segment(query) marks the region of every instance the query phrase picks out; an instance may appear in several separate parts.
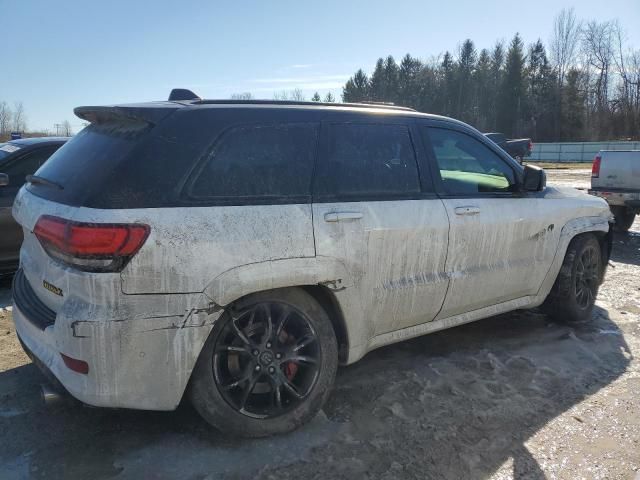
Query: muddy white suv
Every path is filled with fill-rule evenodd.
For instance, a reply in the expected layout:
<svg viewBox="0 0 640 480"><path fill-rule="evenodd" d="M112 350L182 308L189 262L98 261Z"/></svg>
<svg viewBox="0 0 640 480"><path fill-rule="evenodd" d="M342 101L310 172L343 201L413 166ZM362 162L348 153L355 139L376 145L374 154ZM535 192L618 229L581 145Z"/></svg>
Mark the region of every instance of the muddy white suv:
<svg viewBox="0 0 640 480"><path fill-rule="evenodd" d="M182 94L183 100L107 107L79 107L75 114L91 123L42 166L18 195L12 212L25 231L20 270L14 281L14 321L25 350L46 373L80 401L95 406L158 410L174 410L186 393L205 420L228 433L257 437L292 430L315 416L329 395L338 364L350 364L377 347L508 311L546 305L551 314L565 321L589 318L610 251L609 210L605 201L576 191L547 187L543 170L521 166L478 131L458 121L401 108L377 106L254 101L207 101Z"/></svg>

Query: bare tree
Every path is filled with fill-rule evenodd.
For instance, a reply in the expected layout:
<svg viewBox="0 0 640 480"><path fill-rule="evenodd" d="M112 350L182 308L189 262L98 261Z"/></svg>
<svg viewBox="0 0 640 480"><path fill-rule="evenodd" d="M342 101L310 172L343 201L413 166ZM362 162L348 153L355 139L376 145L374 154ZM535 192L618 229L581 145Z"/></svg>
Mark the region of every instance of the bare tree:
<svg viewBox="0 0 640 480"><path fill-rule="evenodd" d="M273 96L274 100L287 101L305 101L306 99L301 89L297 88L289 91L283 90L279 92L275 92Z"/></svg>
<svg viewBox="0 0 640 480"><path fill-rule="evenodd" d="M26 128L26 115L24 111L24 107L22 102L15 102L14 106L12 127L14 131L19 132L23 132Z"/></svg>
<svg viewBox="0 0 640 480"><path fill-rule="evenodd" d="M324 99L324 102L327 103L334 103L336 100L334 95L330 92L328 92Z"/></svg>
<svg viewBox="0 0 640 480"><path fill-rule="evenodd" d="M233 100L252 100L253 96L251 92L242 92L240 93L233 93L230 98Z"/></svg>
<svg viewBox="0 0 640 480"><path fill-rule="evenodd" d="M306 99L301 89L297 88L291 91L289 96L291 101L305 101Z"/></svg>
<svg viewBox="0 0 640 480"><path fill-rule="evenodd" d="M617 72L620 78L617 84L617 93L612 102L612 108L620 116L622 121L620 125L622 132L625 136L634 136L638 131L640 127L640 51L625 50L625 33L617 21L614 24L614 41L615 47L614 61Z"/></svg>
<svg viewBox="0 0 640 480"><path fill-rule="evenodd" d="M70 123L67 119L62 123L61 127L62 135L65 136L72 136L73 134L72 128Z"/></svg>
<svg viewBox="0 0 640 480"><path fill-rule="evenodd" d="M610 83L611 66L614 60L614 35L616 31L616 23L608 21L599 23L596 21L590 21L585 27L583 35L583 46L586 52L589 64L595 69L596 77L595 82L596 106L599 108L606 108L606 103L608 99Z"/></svg>
<svg viewBox="0 0 640 480"><path fill-rule="evenodd" d="M286 90L282 90L282 91L274 93L273 98L275 100L280 100L284 101L289 100L289 94Z"/></svg>
<svg viewBox="0 0 640 480"><path fill-rule="evenodd" d="M577 20L574 9L564 9L555 17L551 42L551 59L557 71L558 82L561 87L563 83L567 72L574 64L580 37L581 26Z"/></svg>
<svg viewBox="0 0 640 480"><path fill-rule="evenodd" d="M3 101L0 104L0 135L6 135L10 131L12 119L12 112L7 102Z"/></svg>
<svg viewBox="0 0 640 480"><path fill-rule="evenodd" d="M616 23L609 21L601 22L591 21L583 28L582 39L582 45L586 62L589 81L588 96L588 105L591 112L587 113L593 117L591 124L593 138L609 138L611 131L610 110L609 98L612 85L612 68L614 61L614 36L616 29Z"/></svg>

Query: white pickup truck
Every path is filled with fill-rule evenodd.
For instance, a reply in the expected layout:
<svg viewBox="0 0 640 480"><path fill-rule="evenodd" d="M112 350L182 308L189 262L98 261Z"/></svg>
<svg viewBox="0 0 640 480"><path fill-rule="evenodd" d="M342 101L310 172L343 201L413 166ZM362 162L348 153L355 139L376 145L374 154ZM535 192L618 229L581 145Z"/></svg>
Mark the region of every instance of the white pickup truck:
<svg viewBox="0 0 640 480"><path fill-rule="evenodd" d="M635 217L640 211L640 150L614 151L603 150L598 153L593 162L590 194L606 199L615 218L614 230L621 232L627 232L634 221Z"/></svg>

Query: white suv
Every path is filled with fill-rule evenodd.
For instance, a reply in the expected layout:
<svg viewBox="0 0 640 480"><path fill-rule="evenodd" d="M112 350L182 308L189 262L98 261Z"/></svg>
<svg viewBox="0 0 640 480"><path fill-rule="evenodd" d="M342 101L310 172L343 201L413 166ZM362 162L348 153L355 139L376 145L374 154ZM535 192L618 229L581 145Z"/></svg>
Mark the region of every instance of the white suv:
<svg viewBox="0 0 640 480"><path fill-rule="evenodd" d="M14 281L14 319L19 337L35 362L79 401L96 406L159 410L174 410L186 392L204 419L222 430L236 435L261 436L293 430L316 414L329 395L338 364L350 364L377 347L508 311L545 305L559 319L573 320L589 318L610 251L609 210L605 201L576 191L547 187L542 169L521 166L475 129L454 120L395 107L255 101L208 101L186 96L186 100L106 107L77 107L75 113L91 123L49 159L18 195L12 212L25 231L20 270Z"/></svg>

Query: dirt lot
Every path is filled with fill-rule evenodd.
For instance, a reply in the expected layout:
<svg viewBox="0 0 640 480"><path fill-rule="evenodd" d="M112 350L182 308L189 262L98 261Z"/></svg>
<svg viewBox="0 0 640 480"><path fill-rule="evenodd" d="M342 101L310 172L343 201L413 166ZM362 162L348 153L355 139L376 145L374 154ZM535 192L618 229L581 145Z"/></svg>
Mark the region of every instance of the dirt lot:
<svg viewBox="0 0 640 480"><path fill-rule="evenodd" d="M20 350L8 310L0 308L0 478L157 479L262 478L266 479L367 478L491 478L634 479L640 471L640 343L640 222L636 222L629 235L616 235L612 261L592 321L570 326L553 323L538 312L515 312L377 350L353 366L340 369L332 398L322 413L306 428L287 436L256 441L229 440L207 427L187 404L175 412L156 413L64 406L52 408L39 405L38 385L45 380ZM589 170L549 171L550 183L587 187ZM0 289L0 307L9 304L9 291Z"/></svg>

